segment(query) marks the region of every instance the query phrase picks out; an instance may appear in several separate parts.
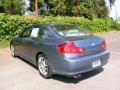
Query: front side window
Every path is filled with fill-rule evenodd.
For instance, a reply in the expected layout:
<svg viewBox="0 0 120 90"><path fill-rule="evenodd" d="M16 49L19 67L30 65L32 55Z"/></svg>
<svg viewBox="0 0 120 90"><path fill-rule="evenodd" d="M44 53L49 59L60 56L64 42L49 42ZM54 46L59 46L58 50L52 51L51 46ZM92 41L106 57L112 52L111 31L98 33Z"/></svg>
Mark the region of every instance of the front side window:
<svg viewBox="0 0 120 90"><path fill-rule="evenodd" d="M45 32L45 35L47 39L55 39L56 38L53 32L49 30Z"/></svg>
<svg viewBox="0 0 120 90"><path fill-rule="evenodd" d="M23 37L29 37L30 36L31 28L28 28L24 30L21 35Z"/></svg>

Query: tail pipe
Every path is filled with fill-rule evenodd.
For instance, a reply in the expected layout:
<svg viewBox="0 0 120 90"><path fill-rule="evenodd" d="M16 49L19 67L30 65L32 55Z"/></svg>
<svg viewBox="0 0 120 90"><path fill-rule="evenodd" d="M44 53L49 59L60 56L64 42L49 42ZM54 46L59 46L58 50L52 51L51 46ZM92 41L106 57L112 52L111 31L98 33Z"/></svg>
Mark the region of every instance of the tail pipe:
<svg viewBox="0 0 120 90"><path fill-rule="evenodd" d="M77 78L75 79L82 77L82 74L76 74L78 75L74 75L73 78Z"/></svg>

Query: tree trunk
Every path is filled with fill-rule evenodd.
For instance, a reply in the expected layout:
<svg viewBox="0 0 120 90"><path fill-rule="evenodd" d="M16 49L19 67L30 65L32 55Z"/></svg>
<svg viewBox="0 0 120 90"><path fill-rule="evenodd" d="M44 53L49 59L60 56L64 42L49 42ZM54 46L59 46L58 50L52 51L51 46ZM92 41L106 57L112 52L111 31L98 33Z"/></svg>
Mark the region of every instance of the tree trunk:
<svg viewBox="0 0 120 90"><path fill-rule="evenodd" d="M35 15L38 16L38 0L35 0Z"/></svg>

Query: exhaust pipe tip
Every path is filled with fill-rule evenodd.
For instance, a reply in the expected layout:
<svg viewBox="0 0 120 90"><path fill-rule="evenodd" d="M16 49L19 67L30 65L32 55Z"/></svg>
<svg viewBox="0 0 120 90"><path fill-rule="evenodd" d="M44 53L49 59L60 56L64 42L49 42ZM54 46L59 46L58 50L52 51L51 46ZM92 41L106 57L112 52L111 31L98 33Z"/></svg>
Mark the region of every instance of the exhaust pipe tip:
<svg viewBox="0 0 120 90"><path fill-rule="evenodd" d="M76 79L82 77L82 75L80 74L76 74L78 75L75 75L72 77Z"/></svg>

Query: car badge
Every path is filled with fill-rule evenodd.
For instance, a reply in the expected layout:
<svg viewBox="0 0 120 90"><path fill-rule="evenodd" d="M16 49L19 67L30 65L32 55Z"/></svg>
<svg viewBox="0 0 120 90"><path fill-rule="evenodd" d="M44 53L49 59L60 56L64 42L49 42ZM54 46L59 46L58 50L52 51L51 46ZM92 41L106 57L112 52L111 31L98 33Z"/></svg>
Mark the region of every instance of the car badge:
<svg viewBox="0 0 120 90"><path fill-rule="evenodd" d="M95 46L95 43L90 44L93 46Z"/></svg>

